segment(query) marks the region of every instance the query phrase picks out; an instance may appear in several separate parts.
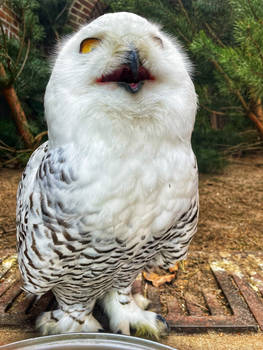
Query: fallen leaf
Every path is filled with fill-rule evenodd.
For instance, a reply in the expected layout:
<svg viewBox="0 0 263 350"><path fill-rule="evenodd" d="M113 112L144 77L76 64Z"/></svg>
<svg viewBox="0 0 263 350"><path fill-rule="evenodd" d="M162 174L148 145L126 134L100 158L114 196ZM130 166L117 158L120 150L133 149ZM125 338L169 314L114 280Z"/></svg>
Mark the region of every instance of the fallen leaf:
<svg viewBox="0 0 263 350"><path fill-rule="evenodd" d="M154 287L158 287L168 282L170 282L175 278L176 274L173 274L159 275L153 272L147 273L148 272L143 272L143 277L148 281L152 282L152 283Z"/></svg>
<svg viewBox="0 0 263 350"><path fill-rule="evenodd" d="M173 273L177 272L179 268L178 264L176 264L172 267L169 267L169 272Z"/></svg>

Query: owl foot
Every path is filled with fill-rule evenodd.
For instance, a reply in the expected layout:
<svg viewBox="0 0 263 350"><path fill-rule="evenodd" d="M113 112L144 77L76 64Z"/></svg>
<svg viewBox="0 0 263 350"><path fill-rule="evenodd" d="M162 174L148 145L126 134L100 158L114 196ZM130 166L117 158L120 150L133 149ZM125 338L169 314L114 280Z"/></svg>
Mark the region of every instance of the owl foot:
<svg viewBox="0 0 263 350"><path fill-rule="evenodd" d="M159 339L161 335L164 335L168 333L169 327L166 321L162 316L150 311L145 311L135 301L132 295L126 290L113 290L105 295L102 301L105 311L109 319L110 328L112 332L129 335L132 332L137 336L155 339Z"/></svg>
<svg viewBox="0 0 263 350"><path fill-rule="evenodd" d="M133 295L133 298L135 302L141 309L146 310L150 303L150 300L146 298L141 294L138 293Z"/></svg>
<svg viewBox="0 0 263 350"><path fill-rule="evenodd" d="M79 332L99 332L103 331L102 327L98 321L93 317L91 313L87 313L87 311L74 311L68 312L58 309L50 312L46 312L39 316L36 321L36 329L43 335L47 335L64 333Z"/></svg>

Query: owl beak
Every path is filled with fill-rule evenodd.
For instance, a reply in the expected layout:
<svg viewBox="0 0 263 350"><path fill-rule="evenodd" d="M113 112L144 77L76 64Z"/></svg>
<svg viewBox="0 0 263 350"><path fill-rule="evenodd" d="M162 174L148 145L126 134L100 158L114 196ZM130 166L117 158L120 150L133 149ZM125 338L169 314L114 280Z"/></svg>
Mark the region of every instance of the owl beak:
<svg viewBox="0 0 263 350"><path fill-rule="evenodd" d="M140 63L138 51L135 48L134 50L128 51L127 56L127 62L131 70L135 81L138 79L138 75Z"/></svg>
<svg viewBox="0 0 263 350"><path fill-rule="evenodd" d="M128 51L126 57L126 61L129 68L131 72L132 80L132 82L119 82L118 85L125 88L125 90L131 93L136 93L141 90L142 87L144 83L145 82L138 79L139 73L140 63L138 51L135 49L131 49L133 50Z"/></svg>
<svg viewBox="0 0 263 350"><path fill-rule="evenodd" d="M154 80L154 78L146 68L141 64L139 54L135 48L126 52L124 63L119 68L107 75L103 75L95 81L98 83L109 83L116 82L119 86L124 88L128 92L134 94L140 91L145 81Z"/></svg>

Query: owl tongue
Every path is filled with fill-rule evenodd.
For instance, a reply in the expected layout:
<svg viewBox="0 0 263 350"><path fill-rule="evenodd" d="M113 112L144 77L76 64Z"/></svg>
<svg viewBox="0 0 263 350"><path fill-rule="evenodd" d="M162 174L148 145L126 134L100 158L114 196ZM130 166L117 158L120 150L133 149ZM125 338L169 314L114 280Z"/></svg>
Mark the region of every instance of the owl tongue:
<svg viewBox="0 0 263 350"><path fill-rule="evenodd" d="M139 83L129 83L131 84L127 84L129 85L131 89L136 89L137 88Z"/></svg>
<svg viewBox="0 0 263 350"><path fill-rule="evenodd" d="M143 85L144 83L144 81L138 81L140 82L132 83L118 82L118 85L125 88L128 92L135 93L139 91Z"/></svg>

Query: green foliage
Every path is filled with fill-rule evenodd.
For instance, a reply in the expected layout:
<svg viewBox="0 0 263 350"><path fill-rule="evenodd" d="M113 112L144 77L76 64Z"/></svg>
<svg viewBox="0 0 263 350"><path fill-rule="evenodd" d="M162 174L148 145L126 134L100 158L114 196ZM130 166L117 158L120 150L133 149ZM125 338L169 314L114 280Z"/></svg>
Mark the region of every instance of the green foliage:
<svg viewBox="0 0 263 350"><path fill-rule="evenodd" d="M36 45L44 38L44 31L42 27L39 23L38 17L34 12L39 7L37 0L6 0L7 5L21 18L21 29L19 33L19 39L8 39L4 32L2 25L1 25L0 48L0 55L2 58L2 62L5 68L8 80L8 84L12 84L21 73L27 60L27 57L32 46Z"/></svg>
<svg viewBox="0 0 263 350"><path fill-rule="evenodd" d="M12 120L8 117L2 117L1 115L0 124L1 136L1 140L7 144L20 149L23 144L20 138L18 136L17 138L16 128Z"/></svg>
<svg viewBox="0 0 263 350"><path fill-rule="evenodd" d="M36 12L39 7L39 4L37 0L7 0L8 5L10 6L22 21L23 29L20 33L20 40L25 41L28 39L34 42L39 42L43 37L44 33L43 29L39 24L39 20Z"/></svg>
<svg viewBox="0 0 263 350"><path fill-rule="evenodd" d="M30 130L34 136L47 129L44 117L44 112L43 99L45 90L50 74L50 68L48 60L49 52L61 35L69 33L70 29L66 24L68 10L71 0L5 0L7 3L21 19L21 29L19 33L19 41L15 38L9 39L4 35L0 35L0 56L5 68L7 79L0 78L0 88L9 84L13 84L28 120ZM5 114L1 115L0 140L4 141L7 145L20 149L23 145L16 131L8 106L5 106ZM24 157L20 154L19 159Z"/></svg>
<svg viewBox="0 0 263 350"><path fill-rule="evenodd" d="M72 28L67 24L68 16L68 11L71 4L73 0L38 0L39 4L38 12L39 20L44 29L45 33L45 37L43 43L44 48L47 53L49 53L50 48L53 48L57 41L60 39L61 35L65 35L72 32Z"/></svg>
<svg viewBox="0 0 263 350"><path fill-rule="evenodd" d="M192 145L198 161L198 167L200 172L205 173L218 173L222 171L227 162L222 153L223 150L228 147L242 142L242 137L240 132L243 128L243 125L238 125L237 121L241 119L233 118L232 123L235 124L235 130L229 122L224 131L220 130L215 130L210 127L207 117L198 115L194 131L192 137Z"/></svg>
<svg viewBox="0 0 263 350"><path fill-rule="evenodd" d="M30 128L33 132L33 136L37 134L45 128L45 124L39 121L43 119L43 95L45 86L49 75L48 66L40 48L41 41L43 41L45 34L43 27L41 26L36 12L39 8L39 3L35 0L7 0L7 5L20 17L21 21L20 30L18 39L14 38L9 39L2 33L0 37L0 52L7 77L0 86L13 85L16 91L23 108L26 113ZM10 146L18 149L24 146L18 136L9 111L7 107L5 107L6 112L2 119L2 125L0 133L0 139Z"/></svg>

